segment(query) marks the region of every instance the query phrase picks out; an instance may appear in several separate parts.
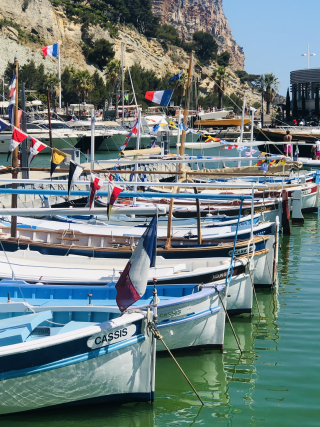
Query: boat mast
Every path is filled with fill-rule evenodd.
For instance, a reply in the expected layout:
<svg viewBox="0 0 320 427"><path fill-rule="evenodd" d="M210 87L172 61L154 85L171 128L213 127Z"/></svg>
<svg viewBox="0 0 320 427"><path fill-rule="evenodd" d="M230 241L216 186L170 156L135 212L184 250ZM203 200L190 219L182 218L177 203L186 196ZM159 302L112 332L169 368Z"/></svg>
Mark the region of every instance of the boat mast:
<svg viewBox="0 0 320 427"><path fill-rule="evenodd" d="M187 128L187 122L188 114L190 99L190 91L192 72L193 52L191 51L189 64L188 75L188 81L187 86L186 99L184 111L184 118L183 120L185 129ZM180 150L180 155L184 155L186 131L184 130L182 132ZM179 165L179 171L183 167Z"/></svg>
<svg viewBox="0 0 320 427"><path fill-rule="evenodd" d="M18 106L18 100L19 96L18 91L18 58L16 54L14 60L16 78L15 95L14 121L14 126L19 129ZM19 165L18 156L18 146L12 151L12 178L17 180L18 176L18 169ZM17 217L12 215L11 220L11 237L16 238L17 232ZM17 194L13 194L11 200L11 208L17 208ZM12 188L15 189L17 188L17 184L12 184Z"/></svg>
<svg viewBox="0 0 320 427"><path fill-rule="evenodd" d="M51 151L51 155L52 153L53 148L52 135L51 120L50 103L49 89L47 86L47 101L48 115L49 133L50 145Z"/></svg>
<svg viewBox="0 0 320 427"><path fill-rule="evenodd" d="M121 76L122 94L122 126L124 126L124 44L122 41L121 46Z"/></svg>

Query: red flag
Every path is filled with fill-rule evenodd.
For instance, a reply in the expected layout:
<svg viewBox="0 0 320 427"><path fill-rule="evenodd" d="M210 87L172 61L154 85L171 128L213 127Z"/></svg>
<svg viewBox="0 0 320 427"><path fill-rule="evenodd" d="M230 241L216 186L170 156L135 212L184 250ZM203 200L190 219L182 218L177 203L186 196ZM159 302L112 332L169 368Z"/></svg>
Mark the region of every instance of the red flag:
<svg viewBox="0 0 320 427"><path fill-rule="evenodd" d="M119 195L119 194L124 190L119 187L117 187L110 181L109 180L108 187L108 219L109 219L111 208L115 202Z"/></svg>
<svg viewBox="0 0 320 427"><path fill-rule="evenodd" d="M11 141L10 143L9 150L7 158L7 162L12 152L22 141L24 141L28 136L28 135L16 128L14 128Z"/></svg>
<svg viewBox="0 0 320 427"><path fill-rule="evenodd" d="M28 160L29 166L36 155L43 150L48 147L47 145L38 140L34 138L31 138L31 141L29 151L29 155Z"/></svg>
<svg viewBox="0 0 320 427"><path fill-rule="evenodd" d="M91 209L94 204L94 201L96 193L102 186L104 181L93 174L91 174L91 179L90 188L91 188L89 200L89 208Z"/></svg>

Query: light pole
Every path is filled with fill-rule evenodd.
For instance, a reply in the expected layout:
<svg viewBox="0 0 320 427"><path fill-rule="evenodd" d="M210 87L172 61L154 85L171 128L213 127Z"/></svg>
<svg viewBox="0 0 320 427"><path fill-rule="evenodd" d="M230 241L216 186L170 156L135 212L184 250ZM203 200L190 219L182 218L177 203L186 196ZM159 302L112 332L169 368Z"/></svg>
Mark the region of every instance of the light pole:
<svg viewBox="0 0 320 427"><path fill-rule="evenodd" d="M308 52L307 54L303 54L300 56L307 56L308 62L308 70L309 68L309 64L310 56L316 56L316 54L314 53L310 53L309 50L309 42L308 45Z"/></svg>

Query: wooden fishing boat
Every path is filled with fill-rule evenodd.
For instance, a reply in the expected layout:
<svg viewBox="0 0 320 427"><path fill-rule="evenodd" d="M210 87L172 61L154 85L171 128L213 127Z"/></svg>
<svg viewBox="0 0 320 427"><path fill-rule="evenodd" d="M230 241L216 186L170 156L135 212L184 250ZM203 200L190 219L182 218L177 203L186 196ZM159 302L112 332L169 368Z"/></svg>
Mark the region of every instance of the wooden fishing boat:
<svg viewBox="0 0 320 427"><path fill-rule="evenodd" d="M224 280L220 280L214 287L203 288L193 285L157 285L157 295L158 301L157 310L158 318L157 327L169 349L181 349L191 347L200 348L222 348L224 340L225 314L221 299L226 307L227 301L227 294ZM32 285L20 282L18 286L14 281L1 282L0 291L0 319L16 316L18 313L34 311L40 313L47 310L51 311L54 324L49 324L45 322L41 325L43 334L48 334L49 326L58 332L64 323L71 321L79 322L90 325L96 322L109 321L121 316L115 300L116 290L113 285L100 287L76 286ZM141 299L128 310L144 310L152 297L153 286L148 286L146 292ZM244 280L243 274L232 279L231 283L238 283ZM165 350L161 342L157 340L157 351ZM11 304L7 304L7 296L9 292ZM91 297L88 302L88 293Z"/></svg>
<svg viewBox="0 0 320 427"><path fill-rule="evenodd" d="M229 119L212 119L196 120L194 123L195 126L208 127L221 127L225 128L228 127L241 126L242 121L241 117L240 119L231 118ZM248 124L251 120L252 119L244 119L244 125Z"/></svg>
<svg viewBox="0 0 320 427"><path fill-rule="evenodd" d="M0 279L7 279L13 277L18 280L23 280L30 283L84 285L104 285L118 280L128 261L114 258L110 260L93 259L85 257L69 256L65 257L57 256L53 257L39 254L40 253L20 250L16 252L5 253L0 252ZM230 263L230 258L189 258L186 264L180 259L167 260L157 256L156 267L149 269L148 283L152 284L155 277L159 284L176 284L213 283L226 276ZM234 262L233 275L244 274L246 261L242 259ZM267 252L267 248L255 253L255 258L264 257Z"/></svg>
<svg viewBox="0 0 320 427"><path fill-rule="evenodd" d="M26 313L22 316L6 318L0 321L0 415L53 407L60 405L85 404L101 402L125 402L152 401L154 397L154 366L155 362L154 339L148 328L148 321L144 312L132 313L104 322L67 322L57 330L52 323L47 323L45 335L41 325L45 322L51 322L52 314L49 309L41 313L31 314ZM7 316L12 313L7 303Z"/></svg>

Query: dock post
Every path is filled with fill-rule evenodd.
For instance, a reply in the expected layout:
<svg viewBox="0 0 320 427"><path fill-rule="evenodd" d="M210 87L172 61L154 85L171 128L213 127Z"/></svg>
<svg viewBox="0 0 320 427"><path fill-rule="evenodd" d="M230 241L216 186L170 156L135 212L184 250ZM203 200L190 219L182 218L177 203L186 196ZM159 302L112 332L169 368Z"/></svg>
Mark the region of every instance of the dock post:
<svg viewBox="0 0 320 427"><path fill-rule="evenodd" d="M292 194L292 223L299 223L303 224L304 222L304 217L303 217L301 209L302 199L301 189L297 190L295 190Z"/></svg>
<svg viewBox="0 0 320 427"><path fill-rule="evenodd" d="M283 234L286 235L290 235L291 233L290 219L290 215L288 199L288 193L286 189L282 190L282 220Z"/></svg>

